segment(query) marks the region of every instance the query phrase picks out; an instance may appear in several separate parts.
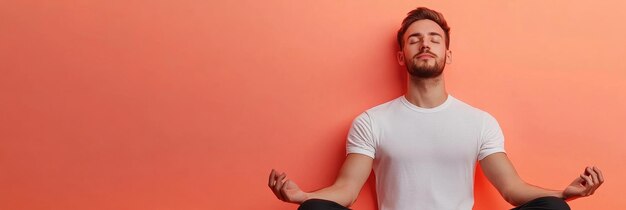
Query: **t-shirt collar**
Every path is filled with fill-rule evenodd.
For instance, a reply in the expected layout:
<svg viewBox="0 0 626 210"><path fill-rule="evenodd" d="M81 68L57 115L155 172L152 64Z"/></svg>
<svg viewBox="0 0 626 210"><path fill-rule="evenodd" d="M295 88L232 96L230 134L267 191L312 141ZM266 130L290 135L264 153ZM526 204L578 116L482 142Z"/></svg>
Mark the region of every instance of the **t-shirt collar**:
<svg viewBox="0 0 626 210"><path fill-rule="evenodd" d="M454 99L451 95L447 94L447 98L443 103L438 106L431 108L425 108L417 106L411 103L406 99L405 95L400 96L400 101L406 106L410 109L420 112L427 113L437 112L443 110L449 106L449 104L451 104Z"/></svg>

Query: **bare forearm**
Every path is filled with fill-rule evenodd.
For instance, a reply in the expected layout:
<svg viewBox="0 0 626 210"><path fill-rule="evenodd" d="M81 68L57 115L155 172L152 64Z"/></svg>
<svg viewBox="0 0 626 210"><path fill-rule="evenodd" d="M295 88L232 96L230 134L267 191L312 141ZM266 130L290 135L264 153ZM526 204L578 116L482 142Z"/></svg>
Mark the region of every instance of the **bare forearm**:
<svg viewBox="0 0 626 210"><path fill-rule="evenodd" d="M554 190L546 189L528 184L529 183L519 183L503 193L503 197L504 197L506 201L515 206L518 206L526 203L534 199L542 197L551 196L557 197L559 198L563 198L563 192L558 190Z"/></svg>
<svg viewBox="0 0 626 210"><path fill-rule="evenodd" d="M351 193L347 186L343 186L336 184L313 192L307 193L307 199L321 199L333 201L343 206L348 207L355 201L358 194Z"/></svg>

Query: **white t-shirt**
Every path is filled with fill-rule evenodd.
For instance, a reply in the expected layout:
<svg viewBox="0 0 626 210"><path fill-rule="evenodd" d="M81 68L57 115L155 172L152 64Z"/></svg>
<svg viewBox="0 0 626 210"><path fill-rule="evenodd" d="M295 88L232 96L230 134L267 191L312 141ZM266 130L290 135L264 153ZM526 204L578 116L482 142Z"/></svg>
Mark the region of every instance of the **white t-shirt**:
<svg viewBox="0 0 626 210"><path fill-rule="evenodd" d="M449 95L444 103L434 108L422 108L412 104L403 96L365 111L355 119L348 135L347 144L347 153L357 153L366 155L374 159L373 168L376 178L376 187L379 210L413 210L417 209L434 210L471 210L474 202L473 195L475 163L491 154L504 151L504 138L497 121L488 113L473 107Z"/></svg>

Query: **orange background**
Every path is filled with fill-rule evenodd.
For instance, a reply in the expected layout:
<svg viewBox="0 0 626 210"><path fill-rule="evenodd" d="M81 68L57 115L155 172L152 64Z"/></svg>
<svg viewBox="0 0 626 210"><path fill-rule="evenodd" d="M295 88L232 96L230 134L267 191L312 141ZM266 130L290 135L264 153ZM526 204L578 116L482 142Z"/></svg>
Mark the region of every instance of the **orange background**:
<svg viewBox="0 0 626 210"><path fill-rule="evenodd" d="M149 1L10 1L0 1L0 209L14 210L59 209L295 209L296 205L279 202L266 186L270 168L286 171L305 191L314 190L331 184L343 160L345 139L351 121L364 110L399 96L403 91L404 70L395 61L395 33L406 13L417 6L427 6L443 12L451 26L452 64L445 69L449 92L455 96L494 115L504 130L508 154L524 179L533 184L561 190L581 173L585 165L596 165L603 169L607 181L594 196L569 202L574 209L618 209L626 207L623 197L625 170L624 121L626 117L626 14L624 1L486 1L429 2L415 1ZM478 171L476 185L476 209L506 209L510 207ZM376 209L371 176L353 209Z"/></svg>

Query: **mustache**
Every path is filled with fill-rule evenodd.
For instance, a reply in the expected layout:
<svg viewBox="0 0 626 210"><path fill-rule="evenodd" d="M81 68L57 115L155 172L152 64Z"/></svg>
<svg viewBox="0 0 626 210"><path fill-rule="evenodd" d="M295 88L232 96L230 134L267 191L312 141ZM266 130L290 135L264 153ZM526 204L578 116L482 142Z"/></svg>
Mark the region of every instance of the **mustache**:
<svg viewBox="0 0 626 210"><path fill-rule="evenodd" d="M412 58L415 58L422 55L426 54L430 55L435 58L437 58L437 56L433 53L427 50L422 50L424 51L421 51Z"/></svg>

